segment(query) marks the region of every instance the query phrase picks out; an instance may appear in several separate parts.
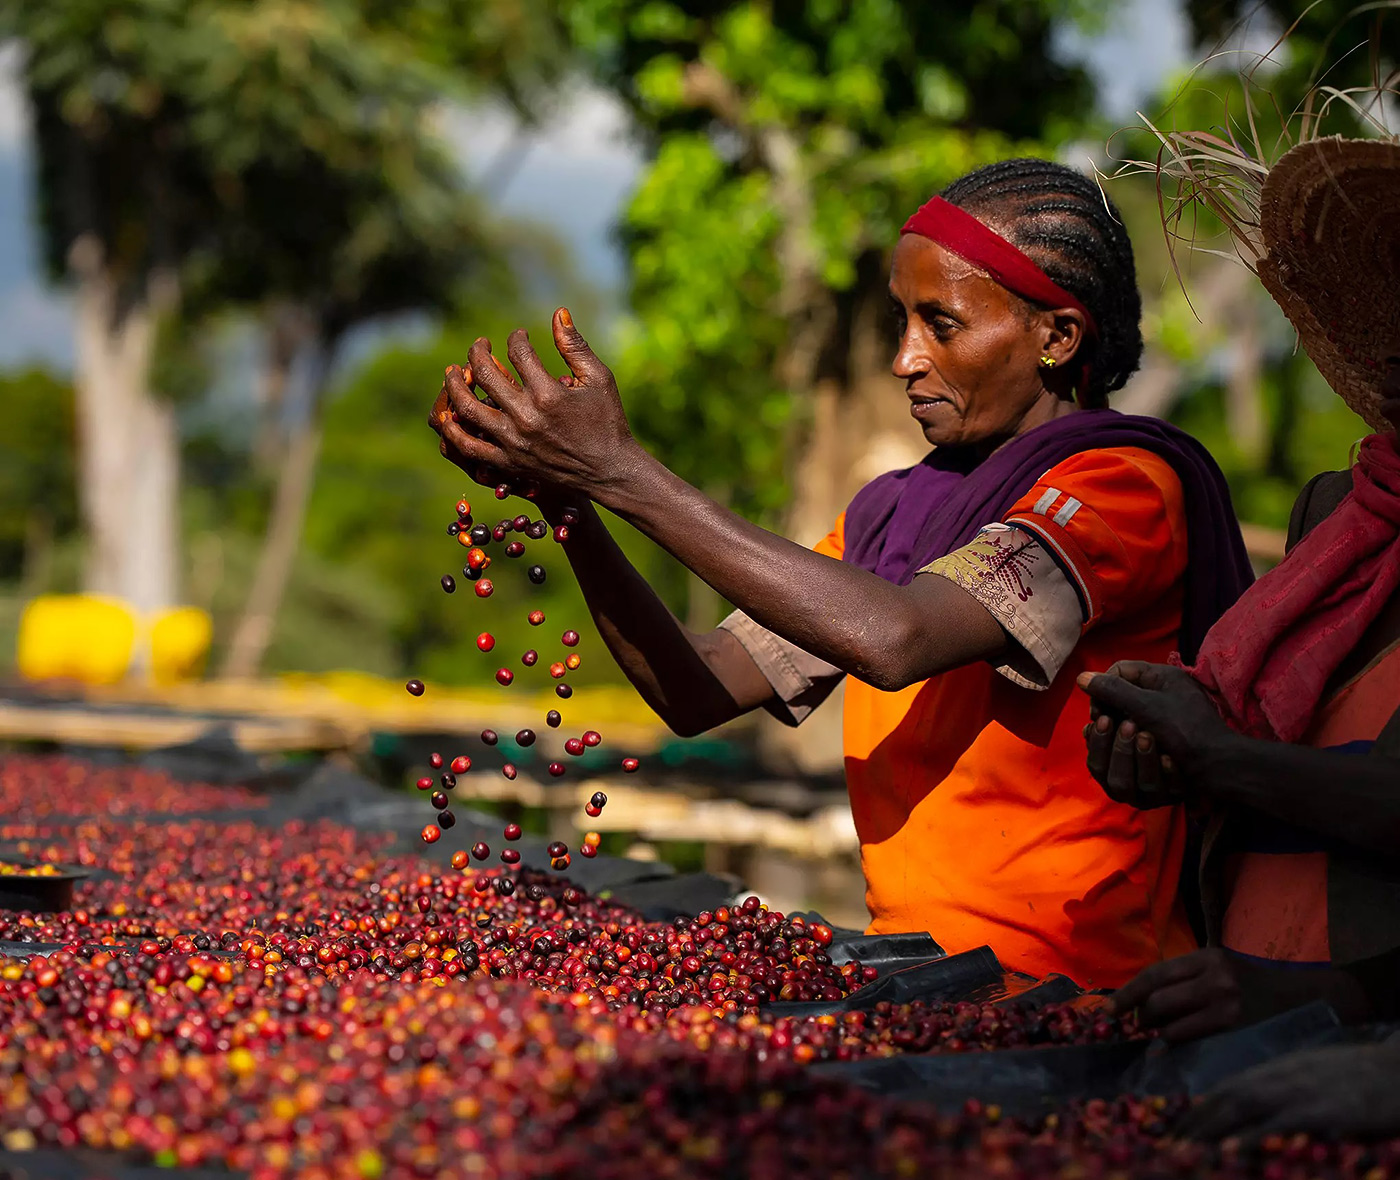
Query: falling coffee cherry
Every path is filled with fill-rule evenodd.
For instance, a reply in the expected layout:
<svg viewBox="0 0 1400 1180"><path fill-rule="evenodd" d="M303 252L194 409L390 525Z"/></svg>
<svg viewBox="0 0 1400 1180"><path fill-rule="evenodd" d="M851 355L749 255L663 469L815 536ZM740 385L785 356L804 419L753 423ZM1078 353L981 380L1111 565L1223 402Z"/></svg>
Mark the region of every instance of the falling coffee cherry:
<svg viewBox="0 0 1400 1180"><path fill-rule="evenodd" d="M621 769L627 773L633 773L637 771L640 764L638 759L634 757L623 758L621 765Z"/></svg>
<svg viewBox="0 0 1400 1180"><path fill-rule="evenodd" d="M503 764L502 771L503 776L508 780L515 780L518 773L517 768L510 762Z"/></svg>
<svg viewBox="0 0 1400 1180"><path fill-rule="evenodd" d="M550 676L555 679L562 679L565 675L567 670L564 663L556 662L550 665L549 672Z"/></svg>
<svg viewBox="0 0 1400 1180"><path fill-rule="evenodd" d="M607 795L602 791L597 791L590 797L590 804L601 810L607 803Z"/></svg>
<svg viewBox="0 0 1400 1180"><path fill-rule="evenodd" d="M601 815L601 808L597 807L590 803L585 805L585 813L592 818L596 818Z"/></svg>
<svg viewBox="0 0 1400 1180"><path fill-rule="evenodd" d="M585 746L592 748L601 744L602 739L600 734L596 731L586 731L582 736L582 740Z"/></svg>
<svg viewBox="0 0 1400 1180"><path fill-rule="evenodd" d="M435 782L433 778L429 777L420 777L417 781L416 785L418 790L429 790L433 789Z"/></svg>
<svg viewBox="0 0 1400 1180"><path fill-rule="evenodd" d="M472 546L468 551L466 558L467 565L475 570L484 567L487 561L487 555L483 549L477 546Z"/></svg>
<svg viewBox="0 0 1400 1180"><path fill-rule="evenodd" d="M484 653L489 652L494 648L496 642L493 636L489 633L481 633L476 640L476 644L480 651Z"/></svg>
<svg viewBox="0 0 1400 1180"><path fill-rule="evenodd" d="M545 620L545 613L541 610L537 609L531 611L527 617L529 624L533 626L540 626Z"/></svg>
<svg viewBox="0 0 1400 1180"><path fill-rule="evenodd" d="M538 520L530 524L526 531L526 536L531 539L538 540L543 539L547 534L549 530L547 523L542 520Z"/></svg>
<svg viewBox="0 0 1400 1180"><path fill-rule="evenodd" d="M538 662L538 654L535 650L531 649L522 653L521 660L522 664L528 667L532 667Z"/></svg>
<svg viewBox="0 0 1400 1180"><path fill-rule="evenodd" d="M579 852L586 858L593 858L597 856L598 850L595 846L585 844L580 846Z"/></svg>
<svg viewBox="0 0 1400 1180"><path fill-rule="evenodd" d="M494 730L487 728L481 732L480 737L483 743L488 746L495 746L498 741L498 734Z"/></svg>
<svg viewBox="0 0 1400 1180"><path fill-rule="evenodd" d="M570 857L567 853L562 856L555 858L551 860L551 868L557 871L563 871L569 868L571 861Z"/></svg>
<svg viewBox="0 0 1400 1180"><path fill-rule="evenodd" d="M580 637L577 631L571 629L565 631L560 638L564 646L571 647L577 646L579 642Z"/></svg>
<svg viewBox="0 0 1400 1180"><path fill-rule="evenodd" d="M463 755L459 755L453 759L450 768L453 773L458 775L467 773L471 769L472 763L470 757Z"/></svg>
<svg viewBox="0 0 1400 1180"><path fill-rule="evenodd" d="M449 771L442 773L440 780L440 784L444 790L453 790L457 785L456 775Z"/></svg>
<svg viewBox="0 0 1400 1180"><path fill-rule="evenodd" d="M523 532L528 528L530 521L528 516L522 514L514 518L512 522L512 527L515 532Z"/></svg>
<svg viewBox="0 0 1400 1180"><path fill-rule="evenodd" d="M492 538L492 531L490 527L484 524L477 524L470 529L469 534L469 539L471 544L477 546L483 546L489 542Z"/></svg>
<svg viewBox="0 0 1400 1180"><path fill-rule="evenodd" d="M546 851L548 856L553 859L566 855L568 851L567 845L562 841L553 841L547 847Z"/></svg>
<svg viewBox="0 0 1400 1180"><path fill-rule="evenodd" d="M508 558L518 558L524 554L525 550L524 544L518 541L512 541L506 546L505 553Z"/></svg>
<svg viewBox="0 0 1400 1180"><path fill-rule="evenodd" d="M556 762L551 762L548 766L548 773L554 777L560 777L565 774L566 769L562 763Z"/></svg>
<svg viewBox="0 0 1400 1180"><path fill-rule="evenodd" d="M543 566L537 565L531 565L527 571L527 576L530 582L536 585L542 585L546 580L546 572Z"/></svg>
<svg viewBox="0 0 1400 1180"><path fill-rule="evenodd" d="M569 538L569 527L562 524L555 528L553 534L553 538L556 543L562 544L567 542Z"/></svg>
<svg viewBox="0 0 1400 1180"><path fill-rule="evenodd" d="M483 578L475 583L474 588L475 594L481 598L487 598L493 593L494 589L493 582L487 578Z"/></svg>
<svg viewBox="0 0 1400 1180"><path fill-rule="evenodd" d="M417 679L410 679L405 686L408 693L415 697L421 697L425 691L425 687L422 681Z"/></svg>
<svg viewBox="0 0 1400 1180"><path fill-rule="evenodd" d="M446 574L441 577L441 586L445 593L451 594L455 592L456 586L456 582L452 575Z"/></svg>
<svg viewBox="0 0 1400 1180"><path fill-rule="evenodd" d="M521 855L518 849L512 848L506 848L500 852L499 857L503 864L514 865L520 863Z"/></svg>
<svg viewBox="0 0 1400 1180"><path fill-rule="evenodd" d="M453 853L451 860L451 864L454 869L460 870L466 867L469 862L468 853L464 850L459 849Z"/></svg>
<svg viewBox="0 0 1400 1180"><path fill-rule="evenodd" d="M435 810L441 811L449 806L449 797L444 791L438 790L433 792L431 799L431 803Z"/></svg>
<svg viewBox="0 0 1400 1180"><path fill-rule="evenodd" d="M512 670L508 668L500 668L496 673L496 681L503 686L508 686L513 682L514 674Z"/></svg>
<svg viewBox="0 0 1400 1180"><path fill-rule="evenodd" d="M442 834L441 829L435 824L428 824L421 830L421 837L424 843L431 844L437 842L440 838Z"/></svg>
<svg viewBox="0 0 1400 1180"><path fill-rule="evenodd" d="M556 695L562 699L569 699L573 693L572 687L565 683L557 684L555 689Z"/></svg>
<svg viewBox="0 0 1400 1180"><path fill-rule="evenodd" d="M458 542L463 546L469 548L474 547L475 543L472 539L469 532L460 531L456 534Z"/></svg>
<svg viewBox="0 0 1400 1180"><path fill-rule="evenodd" d="M437 817L437 822L440 828L444 829L448 829L455 825L455 815L449 810L442 810Z"/></svg>
<svg viewBox="0 0 1400 1180"><path fill-rule="evenodd" d="M515 741L519 746L528 748L534 744L536 740L536 735L533 730L526 728L518 731L515 736Z"/></svg>
<svg viewBox="0 0 1400 1180"><path fill-rule="evenodd" d="M504 838L509 841L515 841L521 838L522 834L522 829L519 823L511 822L505 825L503 831Z"/></svg>
<svg viewBox="0 0 1400 1180"><path fill-rule="evenodd" d="M575 652L569 654L564 661L565 667L569 670L576 670L581 664L581 656Z"/></svg>
<svg viewBox="0 0 1400 1180"><path fill-rule="evenodd" d="M565 752L571 756L579 756L583 754L585 746L581 738L568 738L564 744Z"/></svg>
<svg viewBox="0 0 1400 1180"><path fill-rule="evenodd" d="M455 520L446 526L446 531L449 536L459 536L462 531L461 524Z"/></svg>
<svg viewBox="0 0 1400 1180"><path fill-rule="evenodd" d="M498 542L503 542L508 534L509 528L508 523L502 523L494 527L491 534L493 539Z"/></svg>
<svg viewBox="0 0 1400 1180"><path fill-rule="evenodd" d="M563 525L572 527L577 524L579 520L579 515L577 510L573 508L565 508L561 514L560 520Z"/></svg>
<svg viewBox="0 0 1400 1180"><path fill-rule="evenodd" d="M471 516L471 507L469 502L464 498L458 501L455 507L456 512L459 518L466 518Z"/></svg>
<svg viewBox="0 0 1400 1180"><path fill-rule="evenodd" d="M511 486L507 483L501 483L496 486L494 490L495 497L499 500L503 500L507 498L511 495Z"/></svg>
<svg viewBox="0 0 1400 1180"><path fill-rule="evenodd" d="M471 850L472 856L479 861L483 861L489 857L490 853L489 846L483 841L478 841L473 846Z"/></svg>
<svg viewBox="0 0 1400 1180"><path fill-rule="evenodd" d="M550 710L546 715L546 724L551 728L558 728L562 722L562 715L556 710Z"/></svg>
<svg viewBox="0 0 1400 1180"><path fill-rule="evenodd" d="M441 769L444 763L444 757L439 753L435 752L430 755L429 762L431 767L436 770Z"/></svg>

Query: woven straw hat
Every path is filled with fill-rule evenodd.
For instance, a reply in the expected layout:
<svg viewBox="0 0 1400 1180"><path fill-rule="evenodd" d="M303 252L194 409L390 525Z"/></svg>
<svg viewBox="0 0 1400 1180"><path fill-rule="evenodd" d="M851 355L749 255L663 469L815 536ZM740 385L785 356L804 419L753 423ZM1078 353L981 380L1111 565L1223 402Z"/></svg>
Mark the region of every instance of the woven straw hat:
<svg viewBox="0 0 1400 1180"><path fill-rule="evenodd" d="M1388 357L1400 347L1400 143L1380 140L1351 140L1332 137L1307 141L1289 150L1268 172L1260 189L1258 232L1262 252L1254 263L1260 280L1298 332L1303 347L1331 387L1375 430L1392 428L1380 411L1380 387Z"/></svg>

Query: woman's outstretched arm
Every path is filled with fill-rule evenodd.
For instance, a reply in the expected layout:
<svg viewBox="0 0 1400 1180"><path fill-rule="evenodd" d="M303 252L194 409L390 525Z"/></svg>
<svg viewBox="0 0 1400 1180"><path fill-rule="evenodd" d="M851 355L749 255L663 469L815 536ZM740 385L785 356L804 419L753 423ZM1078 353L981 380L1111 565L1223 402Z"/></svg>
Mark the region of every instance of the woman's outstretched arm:
<svg viewBox="0 0 1400 1180"><path fill-rule="evenodd" d="M482 403L462 369L450 368L446 385L458 420L436 424L445 441L465 459L575 490L627 520L763 626L801 648L876 687L892 691L958 666L1005 655L1012 644L991 612L947 578L922 576L904 588L763 530L715 503L650 457L631 437L612 374L589 348L562 310L553 323L557 346L575 376L569 387L549 376L521 330L511 334L508 354L522 381L517 384L491 355L489 341L477 340L470 353L472 377L495 404Z"/></svg>

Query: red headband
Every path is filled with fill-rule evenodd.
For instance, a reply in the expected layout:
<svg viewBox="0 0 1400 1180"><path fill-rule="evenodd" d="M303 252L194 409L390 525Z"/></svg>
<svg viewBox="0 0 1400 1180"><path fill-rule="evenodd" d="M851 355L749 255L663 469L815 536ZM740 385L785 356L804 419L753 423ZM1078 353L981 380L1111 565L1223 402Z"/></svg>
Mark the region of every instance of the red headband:
<svg viewBox="0 0 1400 1180"><path fill-rule="evenodd" d="M968 213L939 196L935 196L911 216L902 228L901 234L913 233L933 241L987 272L999 284L1022 298L1051 308L1066 307L1079 311L1085 318L1084 332L1091 338L1098 338L1097 322L1082 302L1057 284L1021 250Z"/></svg>

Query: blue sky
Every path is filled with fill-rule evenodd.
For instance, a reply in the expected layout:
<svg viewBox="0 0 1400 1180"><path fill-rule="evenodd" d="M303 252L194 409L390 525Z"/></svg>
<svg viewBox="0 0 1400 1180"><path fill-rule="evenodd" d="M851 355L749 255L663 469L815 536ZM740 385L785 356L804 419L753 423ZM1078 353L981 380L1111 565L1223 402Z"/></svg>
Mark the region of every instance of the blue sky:
<svg viewBox="0 0 1400 1180"><path fill-rule="evenodd" d="M628 137L626 116L609 96L582 87L559 106L567 114L550 133L525 136L506 113L489 108L450 115L446 127L469 173L480 173L504 151L523 151L514 175L494 198L514 216L543 222L574 244L579 268L599 287L617 286L623 269L610 232L642 163ZM31 168L27 115L16 80L17 58L12 48L0 48L0 369L38 362L66 371L71 363L71 325L67 298L42 280L32 231ZM1188 38L1176 0L1128 0L1119 7L1109 28L1092 39L1066 38L1065 52L1084 58L1099 80L1104 109L1113 120L1132 121L1134 107L1189 56Z"/></svg>

